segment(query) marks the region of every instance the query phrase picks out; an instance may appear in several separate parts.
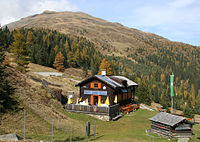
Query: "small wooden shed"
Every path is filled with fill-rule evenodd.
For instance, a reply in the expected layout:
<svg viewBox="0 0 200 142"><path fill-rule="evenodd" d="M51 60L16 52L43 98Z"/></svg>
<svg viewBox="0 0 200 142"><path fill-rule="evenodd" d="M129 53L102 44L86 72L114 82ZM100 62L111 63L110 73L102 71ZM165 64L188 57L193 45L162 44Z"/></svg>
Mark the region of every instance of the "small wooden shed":
<svg viewBox="0 0 200 142"><path fill-rule="evenodd" d="M151 122L151 132L156 133L163 136L170 138L175 137L191 137L192 135L192 127L194 123L193 123L189 121L184 117L169 113L163 112L161 112L150 118L149 119Z"/></svg>

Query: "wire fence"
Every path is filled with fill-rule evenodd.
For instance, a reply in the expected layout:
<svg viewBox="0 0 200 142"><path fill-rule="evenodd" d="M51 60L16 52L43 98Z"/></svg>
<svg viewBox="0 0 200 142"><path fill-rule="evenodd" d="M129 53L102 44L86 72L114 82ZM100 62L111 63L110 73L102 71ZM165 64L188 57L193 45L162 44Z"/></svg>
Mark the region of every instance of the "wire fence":
<svg viewBox="0 0 200 142"><path fill-rule="evenodd" d="M57 118L57 119L54 118L48 121L48 122L51 127L49 130L48 134L45 136L44 135L45 139L40 139L40 141L49 141L53 142L54 141L59 142L63 142L82 141L88 141L92 140L92 141L96 140L96 131L97 133L96 126L96 122L90 122L89 120L85 122L81 123L80 121L78 128L77 125L73 122L71 122L61 118ZM27 132L29 136L30 131L28 133L28 130L25 128L29 127L29 131L30 130L30 126L28 126L31 123L27 123L26 115L32 112L28 112L27 110L24 110L24 124L24 135L23 140L28 141L33 141L35 140L31 140L30 137L27 137ZM60 134L61 133L63 134Z"/></svg>

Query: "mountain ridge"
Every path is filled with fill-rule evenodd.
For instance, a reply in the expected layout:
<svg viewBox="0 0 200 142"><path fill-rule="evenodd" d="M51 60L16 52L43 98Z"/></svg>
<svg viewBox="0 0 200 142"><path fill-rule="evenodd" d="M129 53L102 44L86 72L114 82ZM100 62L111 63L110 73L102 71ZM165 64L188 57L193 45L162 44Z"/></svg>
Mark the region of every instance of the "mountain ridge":
<svg viewBox="0 0 200 142"><path fill-rule="evenodd" d="M151 52L152 46L144 42L148 41L153 41L153 40L165 42L169 42L169 40L158 35L152 33L144 32L140 30L133 28L126 27L119 23L115 22L110 22L103 19L94 17L88 14L81 12L62 12L48 11L44 11L43 13L30 16L23 18L18 21L11 23L7 25L9 29L22 28L20 27L29 28L40 28L56 30L61 33L68 34L75 36L82 36L93 42L104 50L103 53L106 54L111 54L110 50L112 50L112 53L116 55L120 56L129 55L126 53L123 55L120 53L124 53L125 50L129 50L133 52L138 48L144 47L148 47Z"/></svg>

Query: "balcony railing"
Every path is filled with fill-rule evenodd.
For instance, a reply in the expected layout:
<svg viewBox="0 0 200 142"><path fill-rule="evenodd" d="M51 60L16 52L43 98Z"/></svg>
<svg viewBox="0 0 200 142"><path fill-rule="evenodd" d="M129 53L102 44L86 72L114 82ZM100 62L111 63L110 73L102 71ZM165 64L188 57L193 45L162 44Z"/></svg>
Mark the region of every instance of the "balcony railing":
<svg viewBox="0 0 200 142"><path fill-rule="evenodd" d="M118 115L119 113L119 104L117 104L110 106L106 107L100 106L92 106L88 105L72 104L66 104L65 108L70 112L76 112L90 114L102 115L106 115L110 117L110 119L111 119Z"/></svg>

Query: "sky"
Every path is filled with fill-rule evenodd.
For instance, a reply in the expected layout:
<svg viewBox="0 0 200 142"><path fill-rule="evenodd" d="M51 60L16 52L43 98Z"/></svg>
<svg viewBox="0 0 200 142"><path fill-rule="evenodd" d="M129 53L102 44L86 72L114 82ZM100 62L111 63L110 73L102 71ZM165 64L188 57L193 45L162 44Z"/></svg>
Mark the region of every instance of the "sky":
<svg viewBox="0 0 200 142"><path fill-rule="evenodd" d="M131 28L135 28L141 30L145 32L149 32L154 33L161 36L173 41L177 41L199 46L200 46L200 0L1 0L0 3L1 6L0 11L0 24L4 25L9 23L31 15L41 13L45 10L62 11L79 11L84 12L91 15L95 17L101 18L111 22L117 22L123 25Z"/></svg>

